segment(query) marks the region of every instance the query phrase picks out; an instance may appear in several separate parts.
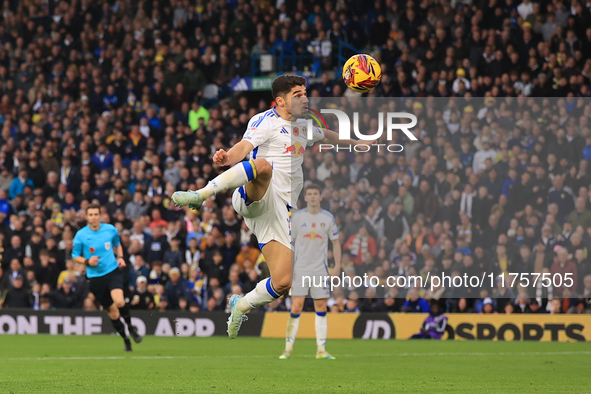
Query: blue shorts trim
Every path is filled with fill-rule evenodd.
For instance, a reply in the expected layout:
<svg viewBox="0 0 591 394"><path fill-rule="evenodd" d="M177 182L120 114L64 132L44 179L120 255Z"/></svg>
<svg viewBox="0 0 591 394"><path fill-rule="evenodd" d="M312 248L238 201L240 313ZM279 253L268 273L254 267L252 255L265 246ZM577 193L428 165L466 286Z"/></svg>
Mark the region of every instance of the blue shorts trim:
<svg viewBox="0 0 591 394"><path fill-rule="evenodd" d="M248 203L247 200L247 196L245 191L244 186L242 186L238 189L241 197L244 201L246 206L248 206L253 203L252 202Z"/></svg>

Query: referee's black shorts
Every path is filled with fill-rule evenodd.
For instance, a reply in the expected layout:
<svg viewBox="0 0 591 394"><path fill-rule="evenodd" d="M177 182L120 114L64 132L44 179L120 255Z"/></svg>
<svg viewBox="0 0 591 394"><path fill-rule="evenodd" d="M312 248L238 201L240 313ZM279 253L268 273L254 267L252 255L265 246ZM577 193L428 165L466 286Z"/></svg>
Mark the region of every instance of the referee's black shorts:
<svg viewBox="0 0 591 394"><path fill-rule="evenodd" d="M115 270L101 277L97 277L89 278L89 291L94 294L97 308L100 303L106 311L114 302L111 296L111 290L116 289L124 289L123 278L123 273L118 269Z"/></svg>

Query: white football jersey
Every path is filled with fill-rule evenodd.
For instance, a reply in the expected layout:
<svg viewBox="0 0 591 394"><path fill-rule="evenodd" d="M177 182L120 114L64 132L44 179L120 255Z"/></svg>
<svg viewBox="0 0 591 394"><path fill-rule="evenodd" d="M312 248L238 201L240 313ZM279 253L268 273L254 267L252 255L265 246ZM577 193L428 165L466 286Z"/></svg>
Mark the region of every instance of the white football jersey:
<svg viewBox="0 0 591 394"><path fill-rule="evenodd" d="M334 217L330 212L323 210L316 214L311 214L307 208L294 212L291 216L291 233L295 251L294 268L299 274L328 273L327 253L328 249L328 240L333 241L339 238L337 225Z"/></svg>
<svg viewBox="0 0 591 394"><path fill-rule="evenodd" d="M256 115L250 120L243 138L255 146L251 154L251 159L262 158L266 159L273 167L273 174L272 181L278 196L291 208L296 206L297 199L303 187L303 175L302 168L306 146L312 146L315 142L320 141L324 138L324 133L319 127L314 127L313 140L307 140L307 121L303 118L293 122L282 119L274 108Z"/></svg>

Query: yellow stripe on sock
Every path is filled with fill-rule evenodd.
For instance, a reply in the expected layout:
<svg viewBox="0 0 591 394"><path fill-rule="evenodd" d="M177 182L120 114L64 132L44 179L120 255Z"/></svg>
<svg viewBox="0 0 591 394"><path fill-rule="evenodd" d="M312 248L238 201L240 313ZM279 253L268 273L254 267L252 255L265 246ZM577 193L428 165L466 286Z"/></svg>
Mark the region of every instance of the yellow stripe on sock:
<svg viewBox="0 0 591 394"><path fill-rule="evenodd" d="M251 165L253 170L254 178L258 177L257 176L257 170L254 162L251 158L251 160L249 160L249 162Z"/></svg>

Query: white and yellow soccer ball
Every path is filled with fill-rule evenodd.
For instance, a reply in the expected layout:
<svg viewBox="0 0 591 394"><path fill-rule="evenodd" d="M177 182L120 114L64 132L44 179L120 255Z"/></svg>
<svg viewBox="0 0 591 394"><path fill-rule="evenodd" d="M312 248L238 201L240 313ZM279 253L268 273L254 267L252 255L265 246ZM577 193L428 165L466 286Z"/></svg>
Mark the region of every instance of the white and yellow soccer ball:
<svg viewBox="0 0 591 394"><path fill-rule="evenodd" d="M365 54L357 54L347 60L344 65L342 75L344 81L348 88L356 92L363 93L369 92L379 84L382 74L380 64L372 57Z"/></svg>

